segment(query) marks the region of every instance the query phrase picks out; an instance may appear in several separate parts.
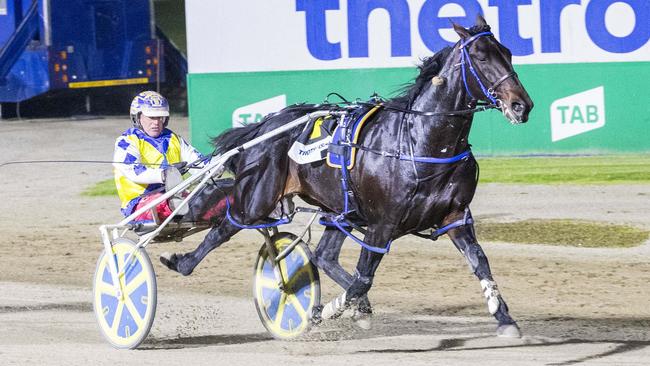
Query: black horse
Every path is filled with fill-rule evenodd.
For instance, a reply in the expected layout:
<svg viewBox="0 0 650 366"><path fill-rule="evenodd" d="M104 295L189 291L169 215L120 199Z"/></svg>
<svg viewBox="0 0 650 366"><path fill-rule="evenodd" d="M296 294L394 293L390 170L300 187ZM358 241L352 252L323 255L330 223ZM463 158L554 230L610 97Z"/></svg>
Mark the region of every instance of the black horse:
<svg viewBox="0 0 650 366"><path fill-rule="evenodd" d="M194 251L160 259L170 268L187 276L209 252L228 240L244 226L264 222L282 199L295 195L329 213L340 214L347 208L349 221L366 227L363 241L369 246L362 248L354 275L347 273L338 263L339 252L346 235L333 226L327 228L316 250L314 262L346 290L330 310L338 311L354 305L362 312L371 312L366 295L372 285L373 277L390 242L399 237L433 228L438 230L436 236L447 233L480 281L490 312L499 322L498 335L519 336L519 330L496 286L489 267L488 260L476 238L469 209L477 184L477 163L469 151L468 137L477 103L486 103L499 109L512 124L526 122L533 103L514 72L509 50L497 41L483 18L479 16L476 25L469 30L454 24L454 29L462 39L452 47L445 48L423 62L420 74L401 96L385 102L365 125L360 134L354 169L347 172L329 167L322 162L298 165L286 155L301 128L279 136L241 152L228 162L235 176L230 213L234 221L224 220L210 230L201 244ZM227 131L215 139L217 153L228 151L254 138L316 110L322 109L323 105L297 105L268 116L260 123ZM342 175L349 194L347 205L342 189Z"/></svg>

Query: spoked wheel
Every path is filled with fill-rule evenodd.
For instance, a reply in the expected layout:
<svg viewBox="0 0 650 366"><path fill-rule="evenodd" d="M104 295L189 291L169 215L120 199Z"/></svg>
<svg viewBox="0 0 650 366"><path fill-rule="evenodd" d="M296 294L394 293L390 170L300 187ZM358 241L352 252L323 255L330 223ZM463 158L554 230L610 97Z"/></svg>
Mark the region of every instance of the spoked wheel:
<svg viewBox="0 0 650 366"><path fill-rule="evenodd" d="M310 251L305 243L301 241L295 247L292 252L278 263L284 282L276 276L265 245L261 247L257 258L254 275L254 300L259 317L265 327L276 339L289 339L300 335L309 329L312 309L320 304L320 286L318 269L310 262L309 255ZM292 243L296 236L289 233L279 233L271 238L276 248L278 253Z"/></svg>
<svg viewBox="0 0 650 366"><path fill-rule="evenodd" d="M93 307L99 327L103 335L114 347L124 349L134 349L146 338L150 330L154 319L157 303L156 294L157 288L155 274L150 260L144 249L136 250L136 244L129 239L117 239L112 247L112 253L103 252L98 259L93 284L93 292L94 296ZM110 259L115 262L119 273L126 268L123 275L119 277L121 293L117 291L114 287L109 264ZM127 264L126 261L133 252L133 258Z"/></svg>

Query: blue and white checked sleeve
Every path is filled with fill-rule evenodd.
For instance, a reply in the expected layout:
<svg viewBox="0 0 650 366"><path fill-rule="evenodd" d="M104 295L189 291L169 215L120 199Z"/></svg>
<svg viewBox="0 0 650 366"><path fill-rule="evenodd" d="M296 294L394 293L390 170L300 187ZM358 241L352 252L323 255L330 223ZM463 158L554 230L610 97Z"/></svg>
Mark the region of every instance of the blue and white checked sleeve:
<svg viewBox="0 0 650 366"><path fill-rule="evenodd" d="M146 166L141 164L141 155L137 147L132 144L125 136L121 136L116 139L114 152L113 163L114 168L120 172L128 179L139 184L163 183L163 169L158 167Z"/></svg>

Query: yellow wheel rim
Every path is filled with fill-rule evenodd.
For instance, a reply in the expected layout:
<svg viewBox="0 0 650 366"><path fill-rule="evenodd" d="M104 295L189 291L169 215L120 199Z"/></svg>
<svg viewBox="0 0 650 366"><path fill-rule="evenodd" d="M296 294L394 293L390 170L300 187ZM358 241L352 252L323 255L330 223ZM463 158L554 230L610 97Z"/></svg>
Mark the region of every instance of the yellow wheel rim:
<svg viewBox="0 0 650 366"><path fill-rule="evenodd" d="M119 240L112 247L111 255L102 254L97 263L94 281L94 311L101 331L105 338L114 346L118 348L135 348L146 338L153 322L156 306L156 284L155 275L150 260L144 251L140 249L134 252L135 244L129 240ZM110 271L109 260L114 260L119 271L126 268L124 274L119 277L121 293L117 291L114 285ZM133 261L125 262L133 252Z"/></svg>
<svg viewBox="0 0 650 366"><path fill-rule="evenodd" d="M254 294L255 302L261 321L270 333L277 338L284 339L296 337L309 329L311 312L314 306L320 304L320 286L317 268L311 264L304 242L295 247L291 253L279 263L282 275L286 282L282 289L274 271L264 245L260 251L256 265L255 271ZM278 238L273 238L276 247L279 252L291 243L295 237L290 234L282 235Z"/></svg>

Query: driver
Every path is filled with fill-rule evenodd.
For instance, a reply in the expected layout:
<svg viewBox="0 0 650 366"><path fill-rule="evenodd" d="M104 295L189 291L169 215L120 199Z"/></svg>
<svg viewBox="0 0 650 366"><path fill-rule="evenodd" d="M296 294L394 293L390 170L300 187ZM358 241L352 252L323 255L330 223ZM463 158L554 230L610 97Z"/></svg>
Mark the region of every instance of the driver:
<svg viewBox="0 0 650 366"><path fill-rule="evenodd" d="M182 170L187 164L198 162L197 166L202 168L209 160L181 137L167 128L169 120L169 105L167 99L155 91L144 91L135 96L130 107L130 114L132 126L116 139L114 154L114 178L121 204L121 211L125 217L130 215L135 211L163 194L165 188L164 184L169 177L180 177L178 170ZM159 220L167 218L172 212L168 201L164 201L154 208ZM154 221L152 209L136 217L135 221Z"/></svg>

